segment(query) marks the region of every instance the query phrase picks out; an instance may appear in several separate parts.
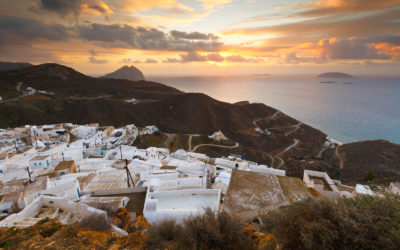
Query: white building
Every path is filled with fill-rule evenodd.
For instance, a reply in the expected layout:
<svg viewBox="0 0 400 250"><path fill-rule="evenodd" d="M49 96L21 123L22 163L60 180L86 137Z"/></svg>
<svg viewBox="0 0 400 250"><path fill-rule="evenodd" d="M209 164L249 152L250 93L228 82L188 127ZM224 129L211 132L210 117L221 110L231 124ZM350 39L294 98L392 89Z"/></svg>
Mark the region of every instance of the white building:
<svg viewBox="0 0 400 250"><path fill-rule="evenodd" d="M324 172L308 170L304 170L303 181L308 188L313 188L330 200L333 201L342 196L349 197L353 196L356 191L354 187L344 185L339 181L331 179L328 174Z"/></svg>
<svg viewBox="0 0 400 250"><path fill-rule="evenodd" d="M391 184L390 182L389 191L392 193L398 195L400 195L400 182L392 182Z"/></svg>
<svg viewBox="0 0 400 250"><path fill-rule="evenodd" d="M159 129L155 126L154 125L150 126L147 126L143 129L140 131L140 135L151 134L152 134L158 130Z"/></svg>
<svg viewBox="0 0 400 250"><path fill-rule="evenodd" d="M33 169L40 168L49 167L52 162L51 157L50 155L40 155L33 157L29 162L29 166Z"/></svg>
<svg viewBox="0 0 400 250"><path fill-rule="evenodd" d="M219 208L221 191L212 189L189 189L183 190L161 191L151 192L151 189L148 189L143 212L144 217L151 223L156 223L166 219L173 219L180 223L185 219L203 213L206 208L210 208L212 211L217 212Z"/></svg>

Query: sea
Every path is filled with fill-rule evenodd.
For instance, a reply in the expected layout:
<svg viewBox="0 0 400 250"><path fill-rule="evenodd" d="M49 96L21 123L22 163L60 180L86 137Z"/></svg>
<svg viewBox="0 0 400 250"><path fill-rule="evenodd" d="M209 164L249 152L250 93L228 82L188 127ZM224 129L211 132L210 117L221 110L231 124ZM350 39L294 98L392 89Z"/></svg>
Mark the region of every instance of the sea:
<svg viewBox="0 0 400 250"><path fill-rule="evenodd" d="M400 144L400 77L381 77L363 76L345 79L337 78L319 78L315 76L287 76L253 75L252 76L212 77L149 77L149 80L166 84L185 92L197 92L204 93L218 100L231 103L246 101L262 103L277 109L298 120L322 131L332 138L344 143L348 143L363 140L387 139L391 142Z"/></svg>

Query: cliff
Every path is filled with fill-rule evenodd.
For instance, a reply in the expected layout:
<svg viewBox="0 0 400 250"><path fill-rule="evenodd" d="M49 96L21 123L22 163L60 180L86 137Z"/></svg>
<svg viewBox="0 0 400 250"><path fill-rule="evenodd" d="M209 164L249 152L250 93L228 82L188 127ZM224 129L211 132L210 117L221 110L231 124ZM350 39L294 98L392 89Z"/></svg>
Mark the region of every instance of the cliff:
<svg viewBox="0 0 400 250"><path fill-rule="evenodd" d="M143 74L140 70L133 66L123 66L123 67L111 73L105 75L104 78L123 79L134 81L144 81L145 79Z"/></svg>

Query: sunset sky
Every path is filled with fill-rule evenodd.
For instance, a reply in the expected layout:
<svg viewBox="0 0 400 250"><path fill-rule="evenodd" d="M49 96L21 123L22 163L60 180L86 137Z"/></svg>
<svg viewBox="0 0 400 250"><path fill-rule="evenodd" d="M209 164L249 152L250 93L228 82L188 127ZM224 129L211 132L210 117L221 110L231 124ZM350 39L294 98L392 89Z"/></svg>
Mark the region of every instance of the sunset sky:
<svg viewBox="0 0 400 250"><path fill-rule="evenodd" d="M313 74L329 71L341 71L357 74L400 75L400 0L319 0L315 1L273 0L131 0L0 0L0 61L6 61L39 63L54 62L66 65L87 74L98 75L113 71L124 65L135 65L147 75L190 75L289 74Z"/></svg>

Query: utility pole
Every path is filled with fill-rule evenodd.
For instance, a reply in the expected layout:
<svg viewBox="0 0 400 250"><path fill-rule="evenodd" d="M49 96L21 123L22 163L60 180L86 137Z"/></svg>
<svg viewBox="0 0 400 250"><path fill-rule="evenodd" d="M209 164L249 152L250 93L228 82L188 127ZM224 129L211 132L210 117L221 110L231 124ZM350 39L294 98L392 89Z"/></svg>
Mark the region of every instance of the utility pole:
<svg viewBox="0 0 400 250"><path fill-rule="evenodd" d="M132 186L135 187L135 185L132 177L128 167L128 161L129 160L125 159L125 167L124 167L126 171L127 177L127 184L129 189L131 187L130 182L130 181L132 182Z"/></svg>
<svg viewBox="0 0 400 250"><path fill-rule="evenodd" d="M28 173L29 179L30 184L32 182L31 175L29 167L25 167L27 168L25 169Z"/></svg>
<svg viewBox="0 0 400 250"><path fill-rule="evenodd" d="M62 151L62 157L63 161L65 161L64 158L64 153Z"/></svg>
<svg viewBox="0 0 400 250"><path fill-rule="evenodd" d="M14 142L16 151L18 154L18 149L17 145L16 140Z"/></svg>

